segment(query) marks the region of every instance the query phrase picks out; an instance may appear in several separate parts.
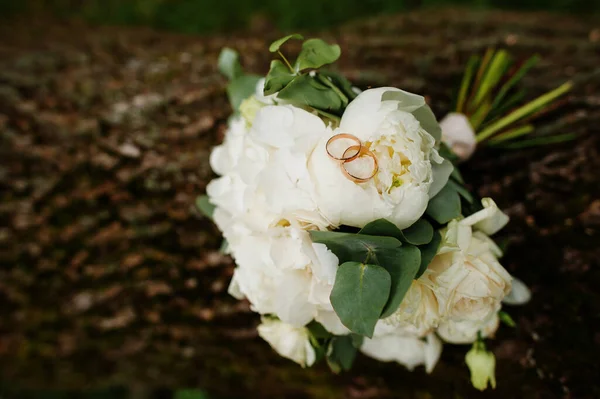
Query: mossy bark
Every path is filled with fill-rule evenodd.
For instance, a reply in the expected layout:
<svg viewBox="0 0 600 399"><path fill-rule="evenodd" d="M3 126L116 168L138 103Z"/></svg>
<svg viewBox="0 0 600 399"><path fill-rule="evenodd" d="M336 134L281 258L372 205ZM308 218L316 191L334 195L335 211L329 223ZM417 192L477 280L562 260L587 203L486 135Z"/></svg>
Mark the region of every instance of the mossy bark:
<svg viewBox="0 0 600 399"><path fill-rule="evenodd" d="M255 333L258 316L226 293L234 264L219 252L219 232L194 209L194 202L212 176L208 164L209 149L221 140L229 110L216 64L218 50L225 45L237 48L247 69L264 74L269 63L268 44L278 32L251 32L230 37L192 37L140 30L88 27L70 23L39 24L29 21L1 27L0 75L0 380L22 387L80 388L122 384L147 387L199 387L215 394L234 397L407 398L475 397L463 359L467 347L446 346L439 365L431 375L359 357L353 371L336 377L322 365L307 370L277 356ZM455 10L430 10L352 23L320 35L340 43L344 52L338 68L360 87L388 85L426 94L438 116L446 112L468 56L489 46L506 47L516 58L540 53L543 62L522 82L530 98L572 78L577 84L563 107L543 116L543 125L581 135L575 142L516 152L482 151L462 167L469 183L480 195L493 196L513 220L499 238L509 243L503 264L532 287L534 300L524 308L508 309L519 325L515 330L503 328L491 345L498 359L496 391L486 392L484 397L599 397L597 349L600 344L600 252L599 248L600 206L600 78L592 73L600 66L600 31L596 20L555 15Z"/></svg>

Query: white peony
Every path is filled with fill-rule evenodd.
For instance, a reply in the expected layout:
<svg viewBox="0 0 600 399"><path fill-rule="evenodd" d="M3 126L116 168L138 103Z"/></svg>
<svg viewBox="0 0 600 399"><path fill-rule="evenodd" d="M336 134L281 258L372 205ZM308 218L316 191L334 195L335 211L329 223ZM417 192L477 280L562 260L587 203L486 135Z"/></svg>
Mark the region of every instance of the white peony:
<svg viewBox="0 0 600 399"><path fill-rule="evenodd" d="M451 164L440 156L436 149L436 137L440 127L422 97L393 88L384 88L365 90L351 102L343 114L339 128L320 139L309 160L308 166L316 188L317 201L320 211L334 226L343 225L362 227L373 220L385 218L403 229L411 225L425 212L429 198L442 188L452 170ZM378 159L379 169L373 179L363 183L356 183L346 178L341 172L339 163L328 157L325 146L329 138L338 133L349 133L360 139ZM364 168L373 168L372 163L368 161Z"/></svg>
<svg viewBox="0 0 600 399"><path fill-rule="evenodd" d="M307 232L301 229L289 227L274 227L267 233L250 233L243 235L230 247L237 264L230 287L230 293L237 298L248 298L253 310L261 314L273 314L283 321L296 326L305 326L322 312L329 313L332 309L329 298L333 285L338 264L338 258L322 244L312 243ZM335 313L329 317L331 328L335 329L340 320Z"/></svg>
<svg viewBox="0 0 600 399"><path fill-rule="evenodd" d="M469 159L475 151L477 143L476 134L467 117L467 116L461 113L450 113L443 118L440 122L440 126L442 130L442 141L447 144L454 153L458 156L461 161L465 161Z"/></svg>
<svg viewBox="0 0 600 399"><path fill-rule="evenodd" d="M296 327L278 320L267 318L263 318L262 323L257 327L259 336L268 342L274 350L284 357L294 361L303 367L310 366L316 361L316 353L310 342L309 333L307 329L303 327Z"/></svg>
<svg viewBox="0 0 600 399"><path fill-rule="evenodd" d="M360 350L366 355L384 362L394 361L404 366L410 370L419 365L424 365L428 373L432 372L440 357L442 349L442 342L436 337L434 333L430 333L424 340L407 333L401 329L395 329L384 325L381 321L377 324L373 339L365 338Z"/></svg>
<svg viewBox="0 0 600 399"><path fill-rule="evenodd" d="M497 311L501 308L501 301L511 289L511 276L498 261L501 252L489 237L481 231L472 231L477 225L487 231L496 231L506 223L507 218L500 215L501 213L490 199L483 199L484 209L464 219L451 221L443 232L443 240L439 251L429 266L430 278L437 287L438 296L444 298L443 319L438 328L437 332L445 341L453 343L468 343L476 341L478 331L484 336L492 335L498 327Z"/></svg>

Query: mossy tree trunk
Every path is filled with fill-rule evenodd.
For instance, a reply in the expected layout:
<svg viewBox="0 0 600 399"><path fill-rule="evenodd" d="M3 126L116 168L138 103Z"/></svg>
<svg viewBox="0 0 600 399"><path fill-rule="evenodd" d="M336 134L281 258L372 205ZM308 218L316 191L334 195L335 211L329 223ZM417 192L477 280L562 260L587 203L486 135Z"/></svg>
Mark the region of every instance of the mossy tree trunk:
<svg viewBox="0 0 600 399"><path fill-rule="evenodd" d="M29 21L0 28L0 165L0 380L22 387L77 388L124 384L143 387L199 387L215 394L236 397L361 397L476 397L463 362L465 347L446 346L440 364L431 375L359 357L354 371L336 377L324 365L305 370L277 356L256 335L257 316L225 293L234 264L219 252L219 232L194 209L194 198L203 192L211 176L208 160L210 148L221 140L229 110L223 90L225 83L215 69L218 51L224 44L241 50L246 68L264 74L268 65L267 43L279 33L250 32L233 37L190 37L140 30L88 27L71 24L44 25ZM599 397L597 351L600 327L600 234L600 77L592 74L600 65L600 33L598 21L557 15L431 10L355 23L321 34L340 43L344 52L338 68L360 87L390 85L425 94L439 116L446 112L468 56L489 46L506 47L516 58L540 54L543 60L523 82L531 98L571 78L578 84L564 106L544 116L543 123L558 130L581 134L576 142L517 152L482 151L463 168L474 191L493 197L513 218L501 238L510 243L503 264L531 286L535 297L527 307L509 310L518 323L516 331L505 327L491 346L498 358L498 388L484 397Z"/></svg>

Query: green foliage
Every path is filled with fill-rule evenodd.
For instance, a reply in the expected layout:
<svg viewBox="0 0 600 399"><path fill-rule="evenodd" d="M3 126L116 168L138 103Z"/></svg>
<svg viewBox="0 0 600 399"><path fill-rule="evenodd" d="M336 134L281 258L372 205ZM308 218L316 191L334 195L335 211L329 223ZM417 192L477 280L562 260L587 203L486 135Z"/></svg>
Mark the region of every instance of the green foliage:
<svg viewBox="0 0 600 399"><path fill-rule="evenodd" d="M339 259L340 263L349 262L378 263L378 255L387 250L399 248L402 244L398 239L391 237L374 236L346 233L323 231L309 231L313 242L325 244Z"/></svg>
<svg viewBox="0 0 600 399"><path fill-rule="evenodd" d="M340 265L336 274L336 279L330 296L331 304L345 326L354 332L368 337L372 337L375 326L388 299L390 293L391 281L390 274L381 266L356 262L347 262Z"/></svg>
<svg viewBox="0 0 600 399"><path fill-rule="evenodd" d="M437 253L439 246L441 242L441 235L438 231L434 231L432 238L432 240L428 243L419 247L421 254L421 260L419 269L414 279L418 279L425 271L431 262L434 257Z"/></svg>
<svg viewBox="0 0 600 399"><path fill-rule="evenodd" d="M298 34L291 34L279 39L274 41L269 47L269 51L273 53L278 52L281 46L286 42L291 39L299 40L303 40L304 39L302 35Z"/></svg>
<svg viewBox="0 0 600 399"><path fill-rule="evenodd" d="M343 370L346 371L351 369L353 363L357 353L357 349L360 345L356 346L354 336L352 335L345 335L343 336L337 336L331 339L328 346L327 355L327 362L331 370L335 373L339 373Z"/></svg>
<svg viewBox="0 0 600 399"><path fill-rule="evenodd" d="M209 202L209 198L205 195L201 195L196 198L196 200L195 204L198 209L203 215L212 220L214 212L216 206Z"/></svg>
<svg viewBox="0 0 600 399"><path fill-rule="evenodd" d="M381 266L385 268L391 277L391 284L389 297L387 302L380 317L384 318L389 316L397 310L410 286L420 266L421 256L419 249L412 245L403 245L403 246L380 254L379 259Z"/></svg>
<svg viewBox="0 0 600 399"><path fill-rule="evenodd" d="M218 67L219 71L231 81L237 78L243 74L242 66L239 61L239 54L234 50L226 47L222 49L218 59Z"/></svg>
<svg viewBox="0 0 600 399"><path fill-rule="evenodd" d="M307 69L316 69L334 62L341 56L341 50L338 44L334 44L330 45L321 39L314 38L305 41L302 46L302 49L296 61L295 67L300 71Z"/></svg>
<svg viewBox="0 0 600 399"><path fill-rule="evenodd" d="M285 100L293 104L301 106L307 106L330 113L341 114L344 108L344 104L341 98L337 95L335 91L307 74L296 76L285 88L278 92L278 98Z"/></svg>
<svg viewBox="0 0 600 399"><path fill-rule="evenodd" d="M460 216L461 214L461 201L458 192L448 183L438 194L429 201L426 211L426 214L441 224L446 224L451 220Z"/></svg>
<svg viewBox="0 0 600 399"><path fill-rule="evenodd" d="M272 60L270 65L270 69L265 79L264 94L269 95L276 93L282 89L286 86L293 80L296 75L280 60Z"/></svg>
<svg viewBox="0 0 600 399"><path fill-rule="evenodd" d="M237 52L229 48L224 48L219 55L218 64L219 71L230 80L226 90L230 104L234 112L238 112L242 101L255 93L256 86L261 77L256 75L245 74L239 61L239 56Z"/></svg>

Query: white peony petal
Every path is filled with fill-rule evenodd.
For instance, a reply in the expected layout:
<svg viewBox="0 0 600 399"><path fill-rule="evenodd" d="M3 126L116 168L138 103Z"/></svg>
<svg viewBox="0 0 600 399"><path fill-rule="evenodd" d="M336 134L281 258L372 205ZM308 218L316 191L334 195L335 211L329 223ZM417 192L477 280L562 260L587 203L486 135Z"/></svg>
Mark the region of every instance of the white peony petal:
<svg viewBox="0 0 600 399"><path fill-rule="evenodd" d="M268 318L263 318L262 322L257 328L259 336L269 343L275 351L282 356L292 360L304 367L312 365L316 359L316 354L310 342L308 329L301 327L296 327L281 321Z"/></svg>
<svg viewBox="0 0 600 399"><path fill-rule="evenodd" d="M431 373L439 360L443 349L443 345L439 338L434 333L430 333L426 338L426 342L424 354L426 372Z"/></svg>

